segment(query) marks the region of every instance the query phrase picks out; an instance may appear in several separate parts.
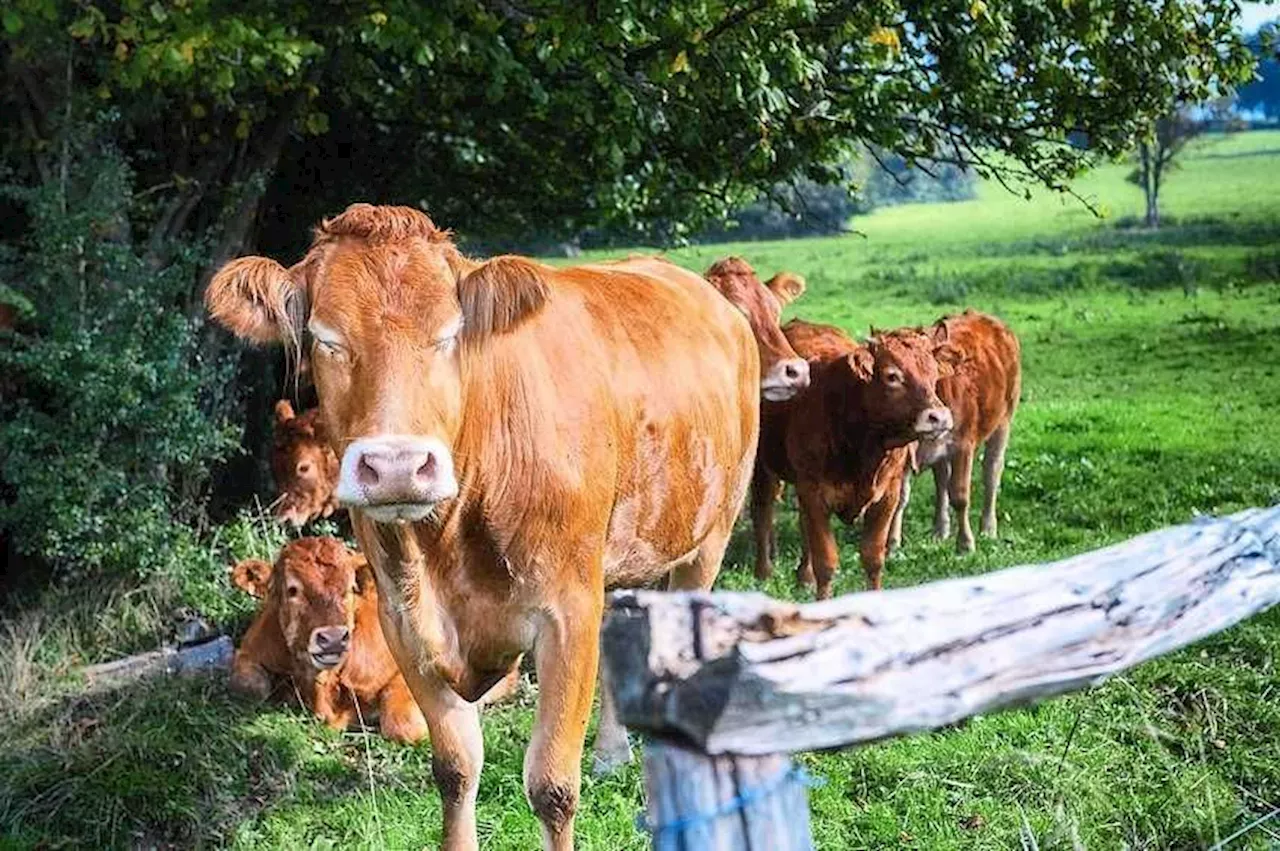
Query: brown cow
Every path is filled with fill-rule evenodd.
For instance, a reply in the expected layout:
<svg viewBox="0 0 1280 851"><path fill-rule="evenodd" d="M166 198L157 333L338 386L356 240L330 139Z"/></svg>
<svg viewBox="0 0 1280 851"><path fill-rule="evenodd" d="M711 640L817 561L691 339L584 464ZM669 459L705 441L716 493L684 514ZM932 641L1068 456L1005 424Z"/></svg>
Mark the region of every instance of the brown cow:
<svg viewBox="0 0 1280 851"><path fill-rule="evenodd" d="M483 753L476 701L533 647L540 689L535 724L523 771L526 794L541 822L547 847L571 849L583 744L594 691L606 587L644 584L668 576L672 588L708 587L715 577L748 485L758 436L760 360L749 324L703 277L656 259L558 269L512 255L478 263L461 256L448 235L416 209L358 204L320 225L308 255L290 270L262 256L237 259L218 272L205 297L213 317L246 339L295 341L307 329L313 337L312 368L323 420L342 464L338 492L377 577L385 635L430 726L435 777L443 799L445 848L476 848L475 800ZM627 746L606 699L596 751L610 758Z"/></svg>
<svg viewBox="0 0 1280 851"><path fill-rule="evenodd" d="M731 256L717 261L704 273L704 277L747 317L758 345L762 377L761 388L763 399L770 401L786 401L809 385L809 370L807 361L799 357L781 331L779 321L782 308L803 293L806 286L802 277L788 272L777 273L767 284L762 283L749 263L739 257Z"/></svg>
<svg viewBox="0 0 1280 851"><path fill-rule="evenodd" d="M335 492L338 480L339 462L324 432L317 407L296 415L289 400L279 400L274 410L272 469L278 495L274 511L277 520L299 527L318 518L331 516L337 507Z"/></svg>
<svg viewBox="0 0 1280 851"><path fill-rule="evenodd" d="M772 574L771 547L774 503L780 479L796 484L804 551L798 573L801 582L816 581L817 598L828 599L838 562L838 549L829 524L833 512L848 524L862 518L860 559L870 587L879 590L889 533L905 475L909 444L922 437L942 435L951 426L951 415L935 393L939 375L947 373L956 354L945 344L917 331L874 334L866 344L858 344L838 328L795 320L782 328L793 347L811 362L811 386L805 393L786 403L764 403L760 447L752 489L752 517L756 541L756 573L762 580Z"/></svg>
<svg viewBox="0 0 1280 851"><path fill-rule="evenodd" d="M954 428L941 439L922 439L916 448L915 469L932 467L935 486L934 536L948 538L950 517L948 503L955 507L958 519L957 550L963 553L974 551L974 539L968 515L973 462L978 444L985 444L983 460L984 503L980 531L984 536L997 536L997 500L1012 420L1019 400L1021 384L1019 340L999 319L967 309L962 315L942 317L929 331L936 339L945 340L962 357L953 374L940 380L937 393L953 414ZM901 525L910 491L910 476L903 478L903 492L891 534L891 545L896 546L901 542Z"/></svg>
<svg viewBox="0 0 1280 851"><path fill-rule="evenodd" d="M264 700L291 679L305 705L329 726L342 731L359 718L356 708L367 717L377 712L381 732L390 739L414 743L427 735L427 725L391 655L378 620L376 584L365 558L347 549L339 540L327 536L294 540L283 548L274 565L258 560L240 561L232 570L233 583L264 602L235 653L229 682L233 690Z"/></svg>

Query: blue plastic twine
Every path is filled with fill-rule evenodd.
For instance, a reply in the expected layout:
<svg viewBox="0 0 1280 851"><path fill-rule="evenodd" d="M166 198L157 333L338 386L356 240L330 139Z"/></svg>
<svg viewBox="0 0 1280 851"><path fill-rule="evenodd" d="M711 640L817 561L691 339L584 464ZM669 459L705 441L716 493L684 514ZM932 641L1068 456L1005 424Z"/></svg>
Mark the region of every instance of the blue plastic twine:
<svg viewBox="0 0 1280 851"><path fill-rule="evenodd" d="M825 778L812 775L802 766L795 765L782 772L773 780L765 784L741 791L738 795L711 811L689 815L661 824L651 824L643 813L637 816L636 825L639 830L646 831L656 837L671 833L680 833L746 809L756 802L777 793L790 783L795 783L806 788L816 788L826 783Z"/></svg>

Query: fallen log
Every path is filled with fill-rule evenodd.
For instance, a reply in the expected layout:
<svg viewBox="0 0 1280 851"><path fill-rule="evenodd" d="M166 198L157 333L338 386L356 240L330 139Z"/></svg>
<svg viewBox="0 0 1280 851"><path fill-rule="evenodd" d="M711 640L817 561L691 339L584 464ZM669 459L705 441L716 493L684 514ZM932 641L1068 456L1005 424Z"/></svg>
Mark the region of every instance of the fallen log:
<svg viewBox="0 0 1280 851"><path fill-rule="evenodd" d="M229 668L234 649L230 636L220 635L205 641L176 647L166 646L159 649L84 668L83 672L87 687L91 690L112 688L145 678L162 675L191 675Z"/></svg>

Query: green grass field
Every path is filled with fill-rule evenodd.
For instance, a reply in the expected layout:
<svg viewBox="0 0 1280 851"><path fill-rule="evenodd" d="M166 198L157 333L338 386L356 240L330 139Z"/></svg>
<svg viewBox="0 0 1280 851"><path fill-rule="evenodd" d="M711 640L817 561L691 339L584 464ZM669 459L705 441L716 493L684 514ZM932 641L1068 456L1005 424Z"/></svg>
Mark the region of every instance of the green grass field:
<svg viewBox="0 0 1280 851"><path fill-rule="evenodd" d="M810 289L787 313L866 332L867 327L926 322L967 305L1003 316L1024 341L1024 398L1014 428L1001 504L1001 537L964 559L928 537L933 487L922 481L910 506L904 551L888 563L886 581L895 586L1059 558L1192 517L1280 501L1280 133L1259 132L1201 142L1167 185L1166 228L1153 234L1123 226L1141 213L1139 191L1123 181L1126 166L1106 166L1081 180L1076 189L1110 216L1100 221L1072 200L1037 192L1029 201L987 185L973 202L891 208L854 222L860 234L821 239L712 246L672 252L674 259L699 271L727 252L744 255L765 275L784 268L805 274ZM1272 612L1164 660L1149 663L1099 688L1030 708L974 719L954 729L802 760L827 783L811 793L814 836L822 849L895 848L944 849L1205 849L1280 805L1280 612ZM429 747L396 747L371 736L331 734L294 707L257 709L232 700L219 682L178 680L95 697L78 696L59 679L59 695L10 708L0 768L0 847L417 848L437 845L441 812L431 781ZM537 848L539 829L522 796L520 767L534 700L528 689L518 702L485 715L486 760L478 805L483 848ZM634 819L643 806L642 774L635 764L615 778L585 781L577 829L579 848L613 850L647 847ZM28 625L24 632L11 625L5 651L31 683L60 658ZM804 599L788 575L798 553L794 512L782 512L780 571L763 590L777 597ZM718 587L755 589L744 526L731 549ZM835 592L861 591L854 530L840 531L845 556ZM1232 848L1280 848L1279 819L1232 841ZM75 623L83 647L103 624L83 615Z"/></svg>

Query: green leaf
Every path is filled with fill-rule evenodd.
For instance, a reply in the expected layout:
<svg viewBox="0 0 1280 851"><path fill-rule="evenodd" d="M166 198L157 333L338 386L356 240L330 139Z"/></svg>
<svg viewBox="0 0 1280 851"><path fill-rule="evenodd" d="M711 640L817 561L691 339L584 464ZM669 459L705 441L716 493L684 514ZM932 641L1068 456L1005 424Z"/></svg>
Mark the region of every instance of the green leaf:
<svg viewBox="0 0 1280 851"><path fill-rule="evenodd" d="M0 15L0 20L6 33L10 35L16 35L21 32L24 26L23 19L16 10L7 7Z"/></svg>

